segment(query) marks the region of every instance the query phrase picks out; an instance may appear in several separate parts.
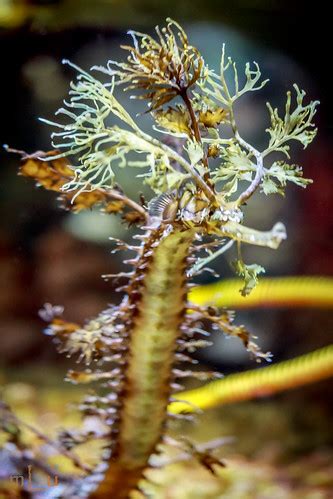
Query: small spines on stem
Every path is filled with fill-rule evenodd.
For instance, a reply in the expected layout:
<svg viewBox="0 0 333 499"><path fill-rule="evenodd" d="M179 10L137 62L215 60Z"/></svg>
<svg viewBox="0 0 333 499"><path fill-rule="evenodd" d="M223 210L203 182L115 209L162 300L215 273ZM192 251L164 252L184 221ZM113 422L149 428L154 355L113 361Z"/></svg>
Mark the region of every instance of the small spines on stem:
<svg viewBox="0 0 333 499"><path fill-rule="evenodd" d="M128 283L121 320L124 328L128 333L127 349L123 353L125 363L123 371L124 376L119 393L119 418L114 448L105 478L96 492L97 497L107 497L111 489L114 497L122 497L125 475L128 479L128 486L133 488L134 478L138 480L148 463L149 457L165 432L165 428L169 398L175 387L175 376L172 370L176 361L176 340L181 334L181 327L184 317L187 299L186 272L188 252L195 233L190 230L176 229L170 226L160 226L150 230L142 237L140 254Z"/></svg>

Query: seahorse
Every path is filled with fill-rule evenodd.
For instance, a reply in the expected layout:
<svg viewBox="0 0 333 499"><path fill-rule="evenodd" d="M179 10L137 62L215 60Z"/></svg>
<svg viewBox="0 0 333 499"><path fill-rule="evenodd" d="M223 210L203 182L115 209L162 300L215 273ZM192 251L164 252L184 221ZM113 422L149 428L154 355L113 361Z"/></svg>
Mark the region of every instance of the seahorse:
<svg viewBox="0 0 333 499"><path fill-rule="evenodd" d="M60 349L73 353L78 352L87 362L94 358L101 362L96 372L70 372L67 378L77 382L101 380L107 389L106 396L86 397L81 410L99 415L108 427L108 453L102 464L77 493L83 497L125 499L137 487L165 435L169 418L177 416L168 412L169 402L177 403L180 379L192 375L201 380L220 375L184 368L182 362L196 363L189 353L208 343L196 337L203 332L202 322L241 339L247 349L259 359L268 357L255 345L246 329L233 323L233 315L210 305L198 306L191 303L188 296L192 278L213 258L212 249L219 247L216 257L236 241L237 251L236 271L246 281L242 293L248 294L256 283L262 267L244 263L240 250L242 243L277 249L286 236L285 226L279 222L269 231L261 232L243 225L243 206L260 187L266 194L283 191L288 180L305 187L310 181L303 178L300 167L276 161L269 165L266 158L272 152L287 152L287 141L296 140L307 146L315 136L312 122L317 103L303 104L304 93L295 86L297 105L291 116L291 94L287 95L286 115L281 119L276 109L269 108L271 116L270 139L267 149L260 152L240 137L234 113L234 102L246 92L261 89L267 80L260 83L260 67L245 69L246 84L241 89L235 63L222 52L221 73L218 77L206 66L199 51L189 43L186 33L176 22L169 20L165 29L156 28L157 40L148 35L131 32L135 45L124 48L130 52L126 63L109 62L106 68L96 68L112 78L104 84L73 64L78 73L77 82L71 84L70 100L60 112L73 122L66 124L47 122L61 129L53 135L54 150L46 154L24 155L20 171L24 175L32 177L45 187L58 192L64 204L75 211L99 205L108 213L122 213L126 221L138 224L138 246L118 241L118 249L134 251L136 256L124 262L132 269L112 277L129 279L118 290L124 293L121 303L110 307L82 327L63 321L58 310L48 306L41 314L52 321L47 330L60 344ZM173 136L171 141L160 140L142 130L116 99L113 91L120 84L127 84L127 90L139 89L144 92L140 97L149 100L149 111L164 133ZM114 181L113 164L123 167L145 167L146 181L155 192L150 202L131 200ZM233 68L235 84L233 91L228 85L225 74L229 68ZM111 115L122 123L109 126L105 120ZM77 156L78 166L73 166L66 160L69 155ZM221 165L214 168L209 164L210 158L219 158ZM128 153L140 154L138 162L126 157ZM231 139L221 132L223 126L229 126ZM183 103L165 108L176 97ZM240 190L240 182L249 182L246 189ZM209 258L202 257L200 251L209 251Z"/></svg>
<svg viewBox="0 0 333 499"><path fill-rule="evenodd" d="M117 432L108 468L104 479L92 497L100 498L109 497L112 490L112 497L126 498L131 490L136 487L164 432L168 416L167 406L174 397L173 385L177 377L178 369L174 369L178 354L186 350L186 341L194 335L188 325L190 305L188 301L188 284L187 271L190 265L191 248L195 247L195 240L205 232L205 224L209 221L200 214L202 207L198 207L191 197L189 205L180 205L180 219L172 223L164 223L162 218L158 227L148 228L142 239L142 243L138 251L138 255L133 264L133 272L125 289L126 294L121 307L124 311L122 320L127 344L121 389L119 394L120 406L118 416ZM193 217L201 218L200 226L193 223ZM184 360L191 361L191 357L182 356ZM259 236L265 238L269 236L264 233Z"/></svg>

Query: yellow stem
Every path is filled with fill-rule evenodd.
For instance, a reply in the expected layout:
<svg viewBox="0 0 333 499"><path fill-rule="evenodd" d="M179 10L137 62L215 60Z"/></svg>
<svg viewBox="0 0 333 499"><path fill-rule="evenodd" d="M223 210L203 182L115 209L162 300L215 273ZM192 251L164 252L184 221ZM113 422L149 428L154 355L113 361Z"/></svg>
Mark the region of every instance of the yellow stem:
<svg viewBox="0 0 333 499"><path fill-rule="evenodd" d="M290 360L284 361L274 365L240 373L230 375L223 379L206 384L202 387L177 394L177 398L181 402L174 402L168 407L172 413L193 412L196 407L203 409L211 408L219 405L253 399L253 398L271 395L275 393L328 378L333 375L333 344Z"/></svg>
<svg viewBox="0 0 333 499"><path fill-rule="evenodd" d="M333 278L328 277L310 276L290 276L286 277L275 277L261 278L258 285L248 296L244 297L239 292L243 285L242 281L238 279L231 279L219 281L215 283L196 287L191 292L189 298L192 303L199 305L207 305L209 304L234 308L282 307L286 306L291 307L317 307L328 308L333 306Z"/></svg>

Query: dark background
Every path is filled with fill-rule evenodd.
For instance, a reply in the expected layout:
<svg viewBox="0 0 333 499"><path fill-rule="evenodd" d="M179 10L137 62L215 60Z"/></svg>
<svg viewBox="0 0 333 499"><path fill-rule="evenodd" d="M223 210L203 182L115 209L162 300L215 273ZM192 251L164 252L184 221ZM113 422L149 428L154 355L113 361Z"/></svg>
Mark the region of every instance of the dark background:
<svg viewBox="0 0 333 499"><path fill-rule="evenodd" d="M257 196L248 212L249 225L269 229L277 219L287 224L289 239L276 253L253 249L248 252L249 258L265 265L268 275L306 274L311 275L331 275L333 271L332 256L332 226L331 165L332 161L331 36L330 16L323 2L312 3L310 8L303 2L269 1L138 1L78 0L38 1L0 1L1 87L0 142L29 152L50 148L50 129L36 120L39 115L50 118L66 95L72 72L60 63L65 57L88 69L93 63L105 63L108 58L121 58L118 45L125 41L127 29L150 30L170 15L184 25L194 43L199 45L209 63L218 65L221 45L224 40L232 55L242 66L246 60L256 59L260 63L264 77L269 76L272 82L261 94L244 102L244 129L246 134L260 143L263 139L252 126L263 131L267 122L264 103L268 98L274 104L283 104L286 90L295 82L308 91L308 98L321 100L316 120L320 132L314 142L305 152L295 147L295 161L304 166L305 176L315 179L307 190L291 187L287 191L287 198ZM18 158L2 151L0 161L1 194L0 203L1 226L0 231L0 300L2 363L12 368L21 365L35 366L42 361L60 362L51 342L40 333L43 327L37 316L38 310L45 301L65 304L68 319L81 321L99 312L114 296L110 283L104 283L99 275L119 269L122 262L109 255L108 234L126 234L126 229L102 217L73 219L59 209L53 195L38 189L28 180L17 176ZM330 340L332 325L328 310L261 310L241 313L239 318L259 334L261 344L273 351L276 359L291 357L327 344ZM253 365L237 346L226 346L222 341L207 360L228 372ZM226 260L222 265L226 275L232 275Z"/></svg>

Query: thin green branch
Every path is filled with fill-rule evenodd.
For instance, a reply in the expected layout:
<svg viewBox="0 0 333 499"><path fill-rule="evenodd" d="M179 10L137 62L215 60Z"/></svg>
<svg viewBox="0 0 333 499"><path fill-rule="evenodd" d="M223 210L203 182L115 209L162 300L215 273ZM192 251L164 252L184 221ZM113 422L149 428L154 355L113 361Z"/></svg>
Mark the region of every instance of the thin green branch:
<svg viewBox="0 0 333 499"><path fill-rule="evenodd" d="M211 188L207 184L203 179L186 159L179 154L173 149L167 145L162 143L158 140L145 133L140 130L139 133L141 137L157 147L159 147L162 151L166 153L169 158L175 161L188 173L189 173L199 188L200 188L204 191L208 198L208 199L213 200L215 199L215 195Z"/></svg>

